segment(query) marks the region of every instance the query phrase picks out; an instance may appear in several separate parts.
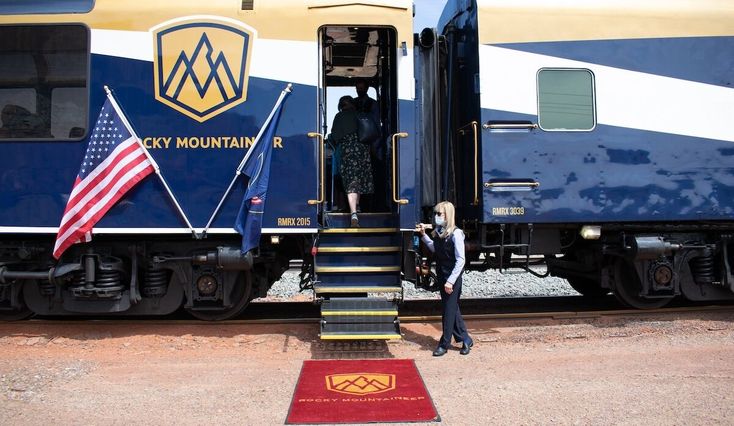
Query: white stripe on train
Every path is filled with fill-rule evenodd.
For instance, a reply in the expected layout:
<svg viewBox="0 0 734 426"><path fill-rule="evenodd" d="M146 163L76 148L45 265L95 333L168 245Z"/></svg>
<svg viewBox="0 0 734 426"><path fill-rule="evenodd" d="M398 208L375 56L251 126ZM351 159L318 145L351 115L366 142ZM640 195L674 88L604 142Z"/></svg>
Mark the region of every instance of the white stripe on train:
<svg viewBox="0 0 734 426"><path fill-rule="evenodd" d="M316 42L268 39L259 38L254 41L249 72L251 77L263 78L297 84L316 86L318 82L318 47ZM152 62L154 55L152 34L148 32L91 29L91 53ZM408 49L406 57L399 54L398 91L399 100L414 100L413 57L412 49Z"/></svg>
<svg viewBox="0 0 734 426"><path fill-rule="evenodd" d="M731 125L731 114L734 109L734 88L730 88L681 79L634 71L493 46L482 45L480 49L481 108L533 115L537 114L536 74L540 68L585 68L594 72L598 124L734 142L734 129Z"/></svg>

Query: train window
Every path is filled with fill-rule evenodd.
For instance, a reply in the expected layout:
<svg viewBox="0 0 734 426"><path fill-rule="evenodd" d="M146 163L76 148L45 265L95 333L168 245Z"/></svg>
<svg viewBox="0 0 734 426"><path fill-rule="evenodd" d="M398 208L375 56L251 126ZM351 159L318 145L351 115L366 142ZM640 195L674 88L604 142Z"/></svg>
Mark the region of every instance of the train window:
<svg viewBox="0 0 734 426"><path fill-rule="evenodd" d="M595 126L596 118L595 114L594 81L592 71L585 69L542 69L537 72L538 95L538 120L540 128L547 131L591 131Z"/></svg>
<svg viewBox="0 0 734 426"><path fill-rule="evenodd" d="M89 31L85 26L69 24L55 25L34 25L0 26L0 139L32 139L77 140L85 135L88 117L88 89Z"/></svg>
<svg viewBox="0 0 734 426"><path fill-rule="evenodd" d="M42 14L65 13L85 13L91 11L94 5L94 0L0 0L0 14Z"/></svg>

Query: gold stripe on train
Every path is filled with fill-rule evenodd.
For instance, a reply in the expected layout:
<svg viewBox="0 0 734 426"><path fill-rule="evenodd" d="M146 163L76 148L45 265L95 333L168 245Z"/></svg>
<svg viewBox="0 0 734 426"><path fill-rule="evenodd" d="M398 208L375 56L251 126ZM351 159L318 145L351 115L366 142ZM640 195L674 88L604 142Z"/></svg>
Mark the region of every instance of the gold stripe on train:
<svg viewBox="0 0 734 426"><path fill-rule="evenodd" d="M478 0L479 33L480 44L489 44L560 41L711 36L734 36L734 2L727 0L569 0L560 1L539 0Z"/></svg>
<svg viewBox="0 0 734 426"><path fill-rule="evenodd" d="M241 2L230 0L160 0L152 1L130 0L96 0L92 11L84 14L14 15L0 15L0 24L82 22L94 29L133 31L145 31L164 22L177 18L192 16L227 18L243 22L256 30L259 38L280 40L317 41L317 30L324 25L352 25L393 26L398 32L398 44L405 41L408 47L413 47L412 4L411 0L385 0L335 1L327 2L331 7L324 7L326 2L315 0L259 0L254 2L254 10L241 10Z"/></svg>

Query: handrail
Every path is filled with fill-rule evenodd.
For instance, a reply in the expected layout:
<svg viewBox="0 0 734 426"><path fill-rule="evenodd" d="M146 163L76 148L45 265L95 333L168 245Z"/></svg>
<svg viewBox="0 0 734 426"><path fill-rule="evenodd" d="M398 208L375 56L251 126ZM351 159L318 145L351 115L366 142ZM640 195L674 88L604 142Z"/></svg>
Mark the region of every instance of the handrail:
<svg viewBox="0 0 734 426"><path fill-rule="evenodd" d="M482 125L483 129L500 130L498 129L527 130L532 130L538 128L538 124L534 123L495 123L487 122Z"/></svg>
<svg viewBox="0 0 734 426"><path fill-rule="evenodd" d="M459 131L462 135L466 132L462 130L470 126L471 126L473 131L474 138L474 201L470 205L479 205L479 200L478 196L479 192L478 176L479 172L478 161L478 121L473 121L468 124L460 128Z"/></svg>
<svg viewBox="0 0 734 426"><path fill-rule="evenodd" d="M325 189L325 168L324 137L322 134L315 132L310 132L306 135L310 138L314 138L315 137L319 139L319 161L320 165L319 170L320 180L319 198L317 199L308 200L308 204L313 205L318 204L322 204L325 200L324 187Z"/></svg>
<svg viewBox="0 0 734 426"><path fill-rule="evenodd" d="M396 142L397 138L404 138L408 137L408 133L404 132L392 134L392 193L393 201L398 204L404 205L409 203L409 200L405 199L398 199L397 194L398 184L396 176L397 161L397 157Z"/></svg>
<svg viewBox="0 0 734 426"><path fill-rule="evenodd" d="M490 188L515 187L527 187L536 188L540 186L540 182L530 181L526 182L518 181L510 181L506 182L485 182L483 187Z"/></svg>

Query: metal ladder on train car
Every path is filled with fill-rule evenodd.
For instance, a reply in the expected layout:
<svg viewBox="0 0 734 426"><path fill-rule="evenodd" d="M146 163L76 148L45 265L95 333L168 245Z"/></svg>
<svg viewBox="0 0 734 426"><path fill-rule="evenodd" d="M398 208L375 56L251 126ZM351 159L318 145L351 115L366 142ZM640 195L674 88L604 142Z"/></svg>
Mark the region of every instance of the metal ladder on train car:
<svg viewBox="0 0 734 426"><path fill-rule="evenodd" d="M397 303L402 296L400 236L396 216L389 213L364 213L359 215L360 228L349 228L350 214L331 214L327 219L328 228L320 230L317 242L314 266L315 277L314 290L317 296L323 298L321 306L321 325L320 336L322 340L338 340L401 339Z"/></svg>

